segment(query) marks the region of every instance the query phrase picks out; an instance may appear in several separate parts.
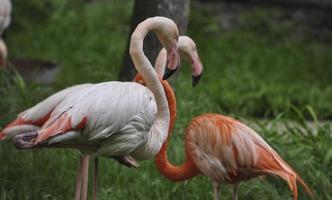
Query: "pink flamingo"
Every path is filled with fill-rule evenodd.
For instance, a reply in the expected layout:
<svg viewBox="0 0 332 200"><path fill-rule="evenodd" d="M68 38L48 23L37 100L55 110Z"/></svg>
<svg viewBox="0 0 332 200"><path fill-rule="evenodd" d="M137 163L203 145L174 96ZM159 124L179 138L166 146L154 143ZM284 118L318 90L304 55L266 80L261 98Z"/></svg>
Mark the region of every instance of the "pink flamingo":
<svg viewBox="0 0 332 200"><path fill-rule="evenodd" d="M1 36L4 30L9 26L11 19L11 1L9 0L0 0L0 35ZM6 60L7 54L7 48L4 42L0 36L0 69L1 68L5 67Z"/></svg>
<svg viewBox="0 0 332 200"><path fill-rule="evenodd" d="M186 158L184 163L180 166L176 166L170 163L167 157L167 148L171 132L173 128L176 116L176 102L174 94L168 98L171 117L169 130L170 132L166 140L157 156L155 162L158 169L164 176L173 181L181 181L186 180L198 175L202 174L209 177L213 183L214 193L214 200L220 199L220 183L234 184L233 199L237 200L238 196L238 187L239 183L261 175L268 175L277 176L285 180L288 184L294 196L294 200L298 199L297 181L302 185L309 196L313 197L311 190L297 173L292 169L288 163L283 160L279 154L275 151L264 141L262 137L253 130L235 119L218 114L209 113L198 116L193 119L185 131L185 148ZM200 68L196 71L202 71Z"/></svg>
<svg viewBox="0 0 332 200"><path fill-rule="evenodd" d="M149 31L155 32L168 53L169 68L176 68L179 62L179 57L177 53L177 46L178 31L174 22L164 17L154 17L146 20L137 26L131 38L130 53L136 68L147 84L147 88L139 84L131 82L110 82L95 84L77 91L64 98L59 100L59 104L53 109L46 108L51 112L41 114L36 118L26 123L36 127L42 125L41 130L15 135L14 144L21 149L44 147L64 147L80 149L86 152L81 161L77 181L75 199L80 199L81 189L83 199L87 198L87 165L90 154L95 158L101 156L114 158L128 166L138 167L136 160L143 160L151 158L158 153L167 136L169 120L169 112L165 94L160 80L143 52L143 39ZM18 120L28 121L23 117L28 113L24 112L16 121L16 126ZM7 136L6 132L1 132L2 138Z"/></svg>

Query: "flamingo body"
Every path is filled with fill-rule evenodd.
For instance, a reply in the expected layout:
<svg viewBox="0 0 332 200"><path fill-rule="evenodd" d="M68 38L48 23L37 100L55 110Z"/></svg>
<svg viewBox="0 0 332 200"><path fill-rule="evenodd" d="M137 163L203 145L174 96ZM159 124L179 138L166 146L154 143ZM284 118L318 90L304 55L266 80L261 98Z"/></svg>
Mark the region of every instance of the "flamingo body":
<svg viewBox="0 0 332 200"><path fill-rule="evenodd" d="M61 142L73 144L78 143L84 146L92 146L96 149L93 153L94 156L104 156L109 157L123 155L130 155L136 159L141 160L147 159L157 154L161 146L167 135L162 133L163 124L156 122L157 107L153 93L147 88L139 84L131 82L118 82L114 81L85 86L79 90L63 99L54 109L51 113L49 118L40 129L34 145L45 143L57 143L57 137L61 137ZM66 134L70 133L67 141ZM74 135L72 131L76 132ZM132 103L134 99L135 103Z"/></svg>
<svg viewBox="0 0 332 200"><path fill-rule="evenodd" d="M289 175L284 179L288 180L288 176L296 178L296 174L280 157L258 134L250 128L236 120L219 114L203 114L193 119L187 129L186 140L187 147L190 149L190 155L198 168L203 174L209 177L216 182L226 182L234 184L253 177L267 173L282 174ZM289 182L290 186L294 185Z"/></svg>
<svg viewBox="0 0 332 200"><path fill-rule="evenodd" d="M9 0L0 0L0 36L3 32L5 28L6 29L9 25L11 20L11 10L12 6L11 5L11 1Z"/></svg>
<svg viewBox="0 0 332 200"><path fill-rule="evenodd" d="M82 90L75 95L71 96L61 103L54 111L54 115L51 116L50 121L63 113L67 114L66 118L71 118L71 128L78 126L84 118L87 118L86 125L77 139L86 141L87 145L94 143L100 144L98 150L93 154L96 156L106 156L129 155L133 152L133 157L140 160L149 158L157 153L161 147L161 142L156 142L157 139L163 141L167 138L165 134L159 134L158 128L160 124L154 124L157 111L156 103L152 92L139 84L129 82L125 83L121 82L108 82L94 85L86 90ZM45 129L45 133L39 133L40 139L52 133ZM142 146L146 147L143 149L137 149ZM150 136L153 132L155 137ZM135 154L136 150L140 152ZM135 103L132 103L134 99ZM47 126L47 122L44 124Z"/></svg>

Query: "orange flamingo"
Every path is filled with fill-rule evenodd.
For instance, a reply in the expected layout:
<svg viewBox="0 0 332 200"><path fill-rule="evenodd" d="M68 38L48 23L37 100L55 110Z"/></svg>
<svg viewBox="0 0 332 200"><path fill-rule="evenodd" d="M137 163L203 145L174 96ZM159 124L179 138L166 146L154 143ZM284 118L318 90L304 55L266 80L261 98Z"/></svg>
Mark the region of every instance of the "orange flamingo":
<svg viewBox="0 0 332 200"><path fill-rule="evenodd" d="M270 175L277 176L285 180L288 184L291 191L293 192L294 200L298 199L297 185L297 181L302 185L309 196L314 197L310 189L299 175L282 159L280 155L276 152L252 129L238 121L232 118L218 114L211 113L207 113L196 117L191 121L185 132L185 148L186 158L184 163L179 166L174 166L168 161L167 154L167 148L169 136L156 157L155 162L159 170L164 176L173 181L182 181L193 177L200 174L207 176L212 180L214 189L214 199L219 199L219 190L220 184L224 182L234 185L233 196L233 200L237 200L238 187L239 183L261 175ZM175 119L174 115L175 110L170 109L171 118L170 127L172 129ZM168 108L175 107L174 105Z"/></svg>
<svg viewBox="0 0 332 200"><path fill-rule="evenodd" d="M164 176L173 181L182 181L193 177L202 174L209 177L213 181L214 195L214 200L220 199L220 184L225 182L234 185L233 196L233 200L237 200L238 196L238 186L240 182L263 175L271 175L279 177L283 179L287 182L290 189L293 192L294 200L298 199L297 180L302 185L308 195L313 198L313 193L300 176L282 159L280 155L267 144L260 135L250 128L242 123L232 118L218 114L209 113L198 116L193 119L185 131L185 148L186 158L184 163L179 166L175 166L168 161L167 154L167 148L171 132L173 128L176 116L176 102L175 95L164 86L170 111L170 116L169 133L167 138L156 158L155 162L158 169ZM201 73L202 69L195 69Z"/></svg>

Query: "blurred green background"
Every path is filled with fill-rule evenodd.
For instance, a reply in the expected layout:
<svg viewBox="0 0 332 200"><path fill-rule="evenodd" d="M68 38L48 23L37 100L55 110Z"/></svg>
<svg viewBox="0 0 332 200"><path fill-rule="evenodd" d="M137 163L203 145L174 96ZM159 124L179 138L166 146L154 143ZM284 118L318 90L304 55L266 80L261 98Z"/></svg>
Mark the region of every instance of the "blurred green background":
<svg viewBox="0 0 332 200"><path fill-rule="evenodd" d="M214 112L232 116L248 123L272 145L299 173L315 191L317 199L332 199L332 140L331 136L332 100L332 26L328 19L332 15L325 11L301 9L291 9L275 6L262 6L234 4L204 3L192 0L187 34L194 39L204 66L204 73L198 88L191 88L190 67L184 63L172 82L177 96L178 116L169 151L169 158L176 163L181 163L184 155L182 140L185 127L195 115L207 112ZM0 129L20 112L56 91L74 84L117 80L129 32L133 1L109 0L97 1L90 3L80 0L35 0L25 1L13 0L12 24L6 32L4 39L8 46L10 58L36 58L53 61L59 64L61 68L52 85L44 85L21 80L19 76L4 71L0 71ZM0 199L73 199L76 169L78 153L70 150L49 150L17 151L10 143L6 142L0 145ZM99 199L212 199L212 186L206 177L199 177L180 183L170 182L159 174L152 161L142 162L139 170L128 169L109 159L101 159L100 188ZM241 185L238 199L292 199L286 183L275 178L268 177L264 180L253 180ZM231 199L231 187L222 185L222 199ZM306 199L305 195L300 191L300 199Z"/></svg>

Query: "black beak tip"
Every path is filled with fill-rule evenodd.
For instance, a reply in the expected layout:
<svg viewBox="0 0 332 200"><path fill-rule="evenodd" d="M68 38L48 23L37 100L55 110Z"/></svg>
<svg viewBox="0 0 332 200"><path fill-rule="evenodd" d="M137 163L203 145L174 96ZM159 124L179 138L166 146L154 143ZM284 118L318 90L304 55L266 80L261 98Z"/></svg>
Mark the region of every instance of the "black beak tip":
<svg viewBox="0 0 332 200"><path fill-rule="evenodd" d="M166 68L163 76L163 80L166 80L170 77L176 72L177 68L173 70L171 70L167 68Z"/></svg>
<svg viewBox="0 0 332 200"><path fill-rule="evenodd" d="M197 85L201 78L201 75L197 75L199 76L193 76L192 79L192 87L195 87Z"/></svg>

